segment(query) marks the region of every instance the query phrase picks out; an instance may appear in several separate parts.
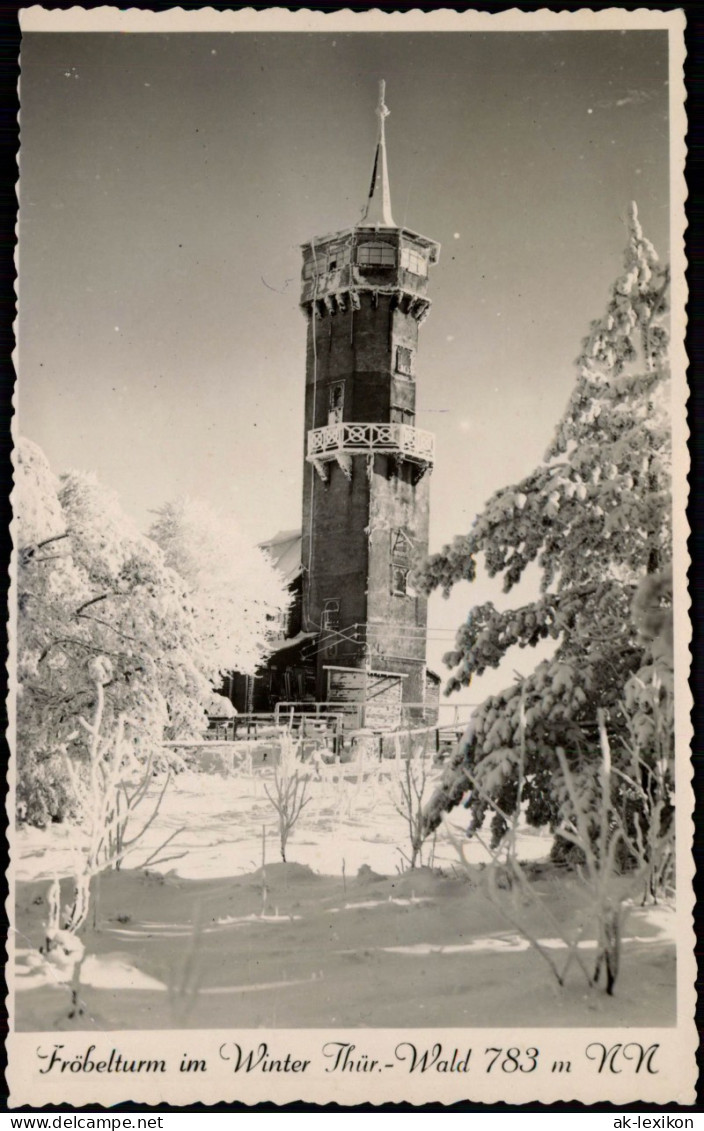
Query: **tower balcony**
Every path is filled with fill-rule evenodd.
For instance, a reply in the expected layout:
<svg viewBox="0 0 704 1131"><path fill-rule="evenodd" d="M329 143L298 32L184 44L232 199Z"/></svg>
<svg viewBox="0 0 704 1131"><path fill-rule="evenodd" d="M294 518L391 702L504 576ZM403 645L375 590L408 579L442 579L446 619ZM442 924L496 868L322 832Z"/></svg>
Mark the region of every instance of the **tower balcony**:
<svg viewBox="0 0 704 1131"><path fill-rule="evenodd" d="M353 455L387 454L399 461L408 461L416 465L419 479L434 464L434 435L430 432L400 423L374 423L338 422L308 431L307 440L307 461L313 464L324 482L328 478L325 463L335 459L347 477L351 478Z"/></svg>

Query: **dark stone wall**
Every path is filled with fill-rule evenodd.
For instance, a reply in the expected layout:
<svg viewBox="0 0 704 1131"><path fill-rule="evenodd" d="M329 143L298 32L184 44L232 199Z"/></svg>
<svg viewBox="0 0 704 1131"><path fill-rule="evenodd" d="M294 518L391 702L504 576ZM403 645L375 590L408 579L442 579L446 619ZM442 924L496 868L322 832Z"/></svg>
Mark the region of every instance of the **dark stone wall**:
<svg viewBox="0 0 704 1131"><path fill-rule="evenodd" d="M403 686L403 702L422 703L424 698L427 602L422 596L394 594L392 582L392 549L394 532L402 528L412 540L414 552L427 553L429 508L429 476L414 484L416 468L407 462L399 468L389 456L375 456L371 476L369 460L361 455L354 458L351 482L335 462L328 463L329 483L306 475L302 556L306 581L303 611L303 628L314 631L321 630L325 600L334 598L340 602L339 627L346 630L355 623L361 627L355 639L345 640L332 636L318 652L318 697L325 697L324 664L358 667L364 663L366 638L363 626L367 624L372 668L407 673ZM311 506L314 516L311 538L310 531Z"/></svg>
<svg viewBox="0 0 704 1131"><path fill-rule="evenodd" d="M391 403L392 372L395 360L392 329L398 313L391 308L394 296L380 295L377 304L370 293L360 295L360 310L351 309L308 320L305 430L328 424L329 390L332 383L344 382L344 421L388 422ZM314 372L318 377L315 387L313 380ZM315 351L313 347L313 330L315 330Z"/></svg>
<svg viewBox="0 0 704 1131"><path fill-rule="evenodd" d="M323 484L315 471L305 470L302 554L304 577L303 625L305 630L318 631L322 626L322 612L326 599L340 600L339 626L344 629L355 623L364 624L367 618L366 584L368 561L368 543L365 531L369 513L369 484L366 472L366 456L354 458L352 481L348 480L334 460L327 464L328 482ZM317 656L319 673L317 695L321 700L325 695L325 678L322 668L323 663L357 667L364 660L363 633L358 643L342 641L334 638L323 647ZM310 518L313 511L312 536Z"/></svg>
<svg viewBox="0 0 704 1131"><path fill-rule="evenodd" d="M427 553L429 514L429 475L414 483L415 467L407 462L397 469L388 457L377 457L370 487L368 617L369 624L379 623L373 630L375 650L374 665L382 669L409 673L403 684L403 702L422 703L424 698L427 610L427 600L422 596L394 594L392 584L392 550L394 531L403 529L413 541L413 553Z"/></svg>
<svg viewBox="0 0 704 1131"><path fill-rule="evenodd" d="M350 378L354 371L355 362L352 338L352 316L358 312L346 311L315 318L315 352L313 348L312 319L308 319L307 352L307 368L306 377L307 393L312 392L314 365L315 359L319 391L329 381ZM327 422L327 397L318 396L322 405L324 399L325 414L316 414L316 427Z"/></svg>

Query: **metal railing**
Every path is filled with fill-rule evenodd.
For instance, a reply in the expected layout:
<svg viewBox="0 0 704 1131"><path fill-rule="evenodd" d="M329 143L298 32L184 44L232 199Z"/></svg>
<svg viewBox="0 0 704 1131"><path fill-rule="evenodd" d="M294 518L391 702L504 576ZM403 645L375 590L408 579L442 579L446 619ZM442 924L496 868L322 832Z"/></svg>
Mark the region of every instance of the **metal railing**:
<svg viewBox="0 0 704 1131"><path fill-rule="evenodd" d="M339 454L351 454L382 452L397 454L408 460L428 464L434 463L434 435L430 432L400 423L371 423L339 422L308 431L307 459L311 461L334 458Z"/></svg>
<svg viewBox="0 0 704 1131"><path fill-rule="evenodd" d="M307 724L320 726L327 720L338 720L340 728L359 728L361 724L362 705L354 702L344 703L327 701L309 702L282 701L276 704L274 714L277 726L299 726L301 720L307 720Z"/></svg>
<svg viewBox="0 0 704 1131"><path fill-rule="evenodd" d="M327 730L337 737L342 731L359 730L365 726L365 703L354 701L279 701L272 712L240 713L232 717L209 717L209 729L204 736L206 740L234 740L242 737L254 739L290 728L303 736L320 735ZM397 729L405 729L422 723L431 725L441 730L462 731L467 725L477 704L426 703L403 703L399 705L399 723Z"/></svg>
<svg viewBox="0 0 704 1131"><path fill-rule="evenodd" d="M203 737L208 741L226 740L231 741L244 737L254 739L279 732L282 728L277 722L273 713L254 713L248 712L226 717L209 716L209 728Z"/></svg>
<svg viewBox="0 0 704 1131"><path fill-rule="evenodd" d="M361 702L320 701L312 702L282 701L275 706L274 717L276 726L289 726L292 720L295 726L301 717L321 721L327 718L339 718L345 730L362 729L365 724L365 704ZM400 728L416 725L420 722L432 724L442 730L461 731L465 729L477 704L425 703L402 703L398 704L400 709Z"/></svg>
<svg viewBox="0 0 704 1131"><path fill-rule="evenodd" d="M274 712L262 713L240 713L233 717L209 717L209 730L204 735L205 741L235 741L239 739L255 740L280 736L285 731L290 729L300 739L316 738L324 738L335 746L344 727L346 716L352 716L352 726L358 725L357 705L350 705L351 711L343 704L322 704L278 703Z"/></svg>

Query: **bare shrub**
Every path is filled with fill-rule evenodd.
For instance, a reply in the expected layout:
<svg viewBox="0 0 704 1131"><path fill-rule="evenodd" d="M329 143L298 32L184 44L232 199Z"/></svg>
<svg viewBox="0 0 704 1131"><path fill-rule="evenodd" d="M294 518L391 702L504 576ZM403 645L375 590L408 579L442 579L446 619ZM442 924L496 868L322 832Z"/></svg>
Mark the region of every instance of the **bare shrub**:
<svg viewBox="0 0 704 1131"><path fill-rule="evenodd" d="M643 706L627 715L631 739L625 744L630 764L628 773L613 764L604 710L597 711L601 756L601 763L593 784L593 800L588 797L571 770L565 752L559 747L556 752L570 804L564 808L560 835L578 847L584 862L577 872L587 892L592 919L597 928L597 957L592 981L598 985L603 970L607 994L613 994L620 967L622 930L628 911L628 903L640 888L642 892L641 905L671 892L674 879L674 827L671 796L673 781L672 753L671 700L667 692L661 697L662 684L657 671L652 671L650 689L639 675L635 677L649 698L650 709L647 751L636 726Z"/></svg>
<svg viewBox="0 0 704 1131"><path fill-rule="evenodd" d="M294 743L290 733L286 732L281 737L280 756L278 764L274 769L273 793L265 784L264 791L277 813L278 822L281 860L286 863L286 848L290 834L298 820L304 807L310 799L307 795L308 782L297 756L301 744Z"/></svg>
<svg viewBox="0 0 704 1131"><path fill-rule="evenodd" d="M153 755L149 756L145 765L140 766L125 735L126 718L118 716L115 732L107 736L101 734L104 705L103 683L96 679L96 703L93 721L89 723L81 717L79 722L89 736L88 771L86 775L80 774L72 760L66 755L66 769L79 802L85 843L81 849L82 867L77 879L86 881L113 866L118 870L127 852L142 839L158 814L171 778L170 770L154 805L137 832L127 836L128 825L143 802L153 779ZM175 831L141 863L141 867L170 860L176 857L160 857L160 853L183 829ZM85 920L87 913L81 910L81 899L76 899L71 928L77 930ZM135 783L134 774L139 775Z"/></svg>
<svg viewBox="0 0 704 1131"><path fill-rule="evenodd" d="M628 734L622 742L622 756L613 768L615 791L620 802L615 808L615 819L618 823L624 845L643 883L641 903L657 903L674 895L675 880L674 789L674 691L669 682L667 666L652 664L633 676L627 686L623 708ZM608 741L605 725L602 724L602 744Z"/></svg>
<svg viewBox="0 0 704 1131"><path fill-rule="evenodd" d="M392 787L393 802L396 810L406 823L410 847L410 855L399 849L403 858L412 870L419 862L422 866L422 852L425 841L433 834L426 821L424 804L428 775L427 753L428 741L428 730L423 732L423 742L410 751L408 757L402 759L400 738L399 734L394 735L396 750L396 767L395 780Z"/></svg>
<svg viewBox="0 0 704 1131"><path fill-rule="evenodd" d="M125 738L125 716L118 717L114 733L107 736L102 734L105 699L100 672L95 673L96 702L92 722L80 717L79 722L88 737L88 761L83 773L69 756L65 754L65 766L74 793L78 800L82 826L76 835L76 858L72 901L62 909L59 881L55 879L50 885L48 896L49 912L41 951L49 963L67 974L66 965L71 965L72 1005L70 1017L81 1011L79 1007L80 970L85 949L78 936L88 922L92 907L93 928L97 930L97 882L101 873L111 867L118 868L128 850L141 840L157 815L170 780L169 773L154 804L136 833L127 836L128 823L144 800L152 779L152 761L138 769L131 743ZM162 851L182 830L178 829L147 857L141 866L164 862L178 857L161 855ZM132 779L136 768L140 775L136 783Z"/></svg>
<svg viewBox="0 0 704 1131"><path fill-rule="evenodd" d="M597 955L591 982L597 986L604 970L606 994L612 995L619 972L622 930L627 913L626 900L632 892L621 881L617 857L623 834L611 798L611 761L602 712L598 712L603 760L590 781L582 782L573 774L564 750L558 747L556 751L564 784L568 794L568 804L563 807L563 820L559 829L560 836L577 847L584 862L576 869L586 897L587 917L596 928Z"/></svg>
<svg viewBox="0 0 704 1131"><path fill-rule="evenodd" d="M536 891L518 857L518 826L522 801L525 759L525 738L521 729L521 744L515 755L515 768L518 792L517 803L510 814L506 813L469 772L465 770L468 784L474 793L481 797L503 824L505 832L498 844L484 838L476 827L471 834L488 854L490 861L484 868L470 864L465 855L466 841L460 841L452 831L445 816L446 831L457 852L464 871L490 902L541 957L560 986L564 986L570 968L575 961L584 974L587 984L591 986L591 977L578 949L584 928L572 936L565 932L561 923ZM552 949L543 945L532 927L538 908L541 920L548 922L552 933L562 941L566 950L565 960L561 963Z"/></svg>
<svg viewBox="0 0 704 1131"><path fill-rule="evenodd" d="M555 749L559 770L556 788L561 800L561 819L556 831L559 837L574 846L580 863L575 872L581 895L582 925L569 936L536 891L517 855L517 836L525 770L524 703L521 707L520 746L513 752L518 793L511 815L506 814L470 772L465 770L469 786L504 824L505 834L496 847L486 842L476 828L471 833L490 855L490 864L481 872L486 896L541 956L561 987L573 963L582 970L590 987L598 986L603 978L606 994L613 995L620 968L623 928L634 894L645 881L645 891L653 900L668 887L674 856L670 795L672 771L667 752L671 749L671 730L666 710L660 709L658 696L651 700L653 726L648 733L661 736L656 745L658 758L646 757L636 731L629 749L631 773L613 766L604 712L597 711L600 759L596 767L573 769L564 748ZM562 963L542 944L530 926L536 906L566 947L566 957ZM596 959L593 969L588 969L579 950L585 934L591 926L596 936ZM478 870L467 863L463 845L450 833L463 865L475 879Z"/></svg>

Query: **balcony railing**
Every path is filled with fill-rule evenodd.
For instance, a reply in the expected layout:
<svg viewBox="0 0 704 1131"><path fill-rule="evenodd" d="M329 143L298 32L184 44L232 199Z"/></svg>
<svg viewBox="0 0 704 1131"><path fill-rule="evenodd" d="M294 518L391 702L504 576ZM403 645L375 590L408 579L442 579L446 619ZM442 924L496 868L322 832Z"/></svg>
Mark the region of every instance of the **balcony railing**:
<svg viewBox="0 0 704 1131"><path fill-rule="evenodd" d="M359 454L387 453L428 467L434 463L434 434L402 423L371 423L341 422L308 431L307 460L314 463Z"/></svg>

